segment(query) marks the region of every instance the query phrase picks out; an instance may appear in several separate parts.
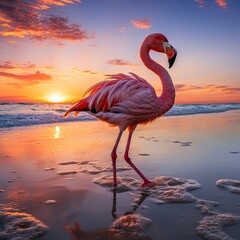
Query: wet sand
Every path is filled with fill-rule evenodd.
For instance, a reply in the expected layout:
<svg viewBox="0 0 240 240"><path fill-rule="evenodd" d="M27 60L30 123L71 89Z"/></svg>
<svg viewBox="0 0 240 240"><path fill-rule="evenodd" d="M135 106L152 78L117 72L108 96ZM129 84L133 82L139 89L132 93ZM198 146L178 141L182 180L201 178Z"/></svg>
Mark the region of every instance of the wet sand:
<svg viewBox="0 0 240 240"><path fill-rule="evenodd" d="M132 160L147 177L151 179L162 176L169 176L175 179L194 180L201 185L197 189L187 190L187 194L191 194L193 201L184 202L168 201L160 195L156 198L156 193L139 194L138 184L140 180L136 173L122 160L127 136L126 132L120 143L117 162L119 178L129 187L129 181L124 179L133 178L136 183L131 189L120 190L116 192L110 190L112 186L95 183L97 178L104 176L111 181L111 166L110 153L118 132L117 128L113 128L99 121L79 122L21 127L0 130L0 204L14 203L23 211L30 214L50 228L40 239L45 240L57 239L62 240L71 239L67 226L73 227L76 222L82 230L77 239L90 239L94 236L106 240L113 226L119 223L115 221L119 219L127 212L134 212L150 220L143 230L142 239L191 240L207 239L199 234L201 221L210 219L210 215L219 216L230 213L236 216L240 215L239 175L240 163L240 111L230 111L222 113L191 115L175 117L164 117L146 126L138 126L134 134L130 151ZM227 239L240 239L240 224L237 220L234 225L222 227ZM173 180L177 183L168 185L163 191L171 190L175 194L177 190L170 188L182 186L177 180ZM226 181L231 186L226 188L218 183L226 183L225 179L238 181ZM0 222L0 234L4 229L3 223ZM199 199L206 200L203 208ZM229 191L232 187L236 187L235 191ZM221 226L216 230L221 232Z"/></svg>

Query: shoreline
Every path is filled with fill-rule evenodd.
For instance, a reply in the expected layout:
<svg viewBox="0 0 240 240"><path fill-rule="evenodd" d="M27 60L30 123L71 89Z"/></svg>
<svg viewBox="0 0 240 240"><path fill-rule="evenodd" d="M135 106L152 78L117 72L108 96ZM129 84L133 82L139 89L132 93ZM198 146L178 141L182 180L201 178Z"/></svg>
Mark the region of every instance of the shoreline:
<svg viewBox="0 0 240 240"><path fill-rule="evenodd" d="M77 117L73 117L73 119L69 120L56 122L46 123L40 123L25 125L8 126L4 127L0 127L0 132L5 130L18 129L26 127L26 128L29 127L44 126L53 125L63 124L74 123L89 122L94 122L96 121L100 123L101 121L93 117L88 119L80 118L79 119L79 114ZM159 121L159 119L171 117L182 117L198 115L204 115L219 114L229 112L235 112L240 111L240 109L235 109L231 110L225 110L217 112L202 112L190 113L175 115L167 115L167 114L160 117L153 121ZM104 124L106 125L107 123L102 122ZM85 113L85 114L90 116L89 114ZM146 125L150 125L152 123L150 123ZM188 104L183 104L186 105ZM139 126L141 126L140 124Z"/></svg>
<svg viewBox="0 0 240 240"><path fill-rule="evenodd" d="M63 122L70 122L95 121L96 119L92 116L88 114L83 112L79 114L76 118L72 115L65 119L63 118L63 114L68 110L70 106L66 104L56 104L58 105L50 104L42 104L28 105L14 104L10 107L7 105L2 107L1 111L0 120L0 129L5 128L9 128L21 126L28 126L54 123L55 124ZM175 104L171 110L163 116L180 116L200 114L220 113L222 112L234 110L240 110L240 104Z"/></svg>
<svg viewBox="0 0 240 240"><path fill-rule="evenodd" d="M97 229L108 229L115 221L111 214L113 199L113 193L106 187L93 183L93 179L106 175L111 175L111 151L118 132L117 127L110 127L106 124L99 121L83 121L16 127L1 132L0 141L0 189L4 190L0 195L0 204L14 202L48 226L49 230L40 240L54 239L65 240L70 238L64 227L65 222L71 225L78 222L84 231L95 233ZM240 157L240 110L233 110L228 112L163 117L145 126L138 126L134 133L130 150L130 156L138 168L150 179L160 176L170 176L183 179L193 179L201 184L200 188L190 192L195 198L218 202L219 206L214 206L212 210L222 213L229 213L240 215L240 207L239 195L232 193L221 187L216 186L216 182L220 179L234 179L239 180ZM146 235L156 240L159 235L168 240L198 240L203 239L196 234L197 225L203 216L193 203L185 203L157 204L147 197L135 212L152 221L145 231ZM116 204L117 220L132 208L135 190L117 193ZM118 170L118 177L128 177L140 180L133 170L129 170L123 158L127 135L125 132L119 146L117 164ZM239 223L223 230L236 240L240 237ZM44 204L49 200L55 200L51 204ZM173 224L177 228L172 231Z"/></svg>

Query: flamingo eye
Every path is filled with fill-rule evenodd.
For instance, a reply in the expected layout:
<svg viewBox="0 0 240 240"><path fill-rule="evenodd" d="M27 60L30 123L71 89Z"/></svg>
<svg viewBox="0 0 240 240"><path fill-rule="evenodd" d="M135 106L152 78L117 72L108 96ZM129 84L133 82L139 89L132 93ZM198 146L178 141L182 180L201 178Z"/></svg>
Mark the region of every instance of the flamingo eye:
<svg viewBox="0 0 240 240"><path fill-rule="evenodd" d="M165 42L165 46L170 48L172 46L167 42Z"/></svg>
<svg viewBox="0 0 240 240"><path fill-rule="evenodd" d="M171 48L171 45L167 42L162 41L163 46L164 50L165 54L166 52L166 48L168 48L166 47Z"/></svg>
<svg viewBox="0 0 240 240"><path fill-rule="evenodd" d="M169 47L170 49L171 45L167 42L162 41L162 43L165 47Z"/></svg>

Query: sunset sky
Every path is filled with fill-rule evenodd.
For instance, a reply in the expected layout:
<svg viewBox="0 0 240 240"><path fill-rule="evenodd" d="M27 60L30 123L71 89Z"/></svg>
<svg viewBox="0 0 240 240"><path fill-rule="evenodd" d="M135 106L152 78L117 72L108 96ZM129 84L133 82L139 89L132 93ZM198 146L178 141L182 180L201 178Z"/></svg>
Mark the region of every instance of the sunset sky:
<svg viewBox="0 0 240 240"><path fill-rule="evenodd" d="M1 0L0 7L0 102L28 102L61 101L74 102L81 98L86 89L96 82L103 80L107 74L134 72L150 82L160 95L161 85L159 79L142 64L139 58L139 48L144 38L149 34L156 32L163 33L177 50L178 55L174 66L168 70L174 82L177 92L176 103L217 103L240 102L240 0L189 0L183 1L173 0L34 0ZM154 53L152 57L163 66L168 67L166 56Z"/></svg>

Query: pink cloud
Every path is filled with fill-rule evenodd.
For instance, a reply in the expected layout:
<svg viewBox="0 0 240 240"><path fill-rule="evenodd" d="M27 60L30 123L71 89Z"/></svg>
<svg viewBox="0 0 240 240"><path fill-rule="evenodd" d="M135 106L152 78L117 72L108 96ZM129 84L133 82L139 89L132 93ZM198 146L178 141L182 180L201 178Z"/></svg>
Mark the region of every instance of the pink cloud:
<svg viewBox="0 0 240 240"><path fill-rule="evenodd" d="M195 1L201 9L202 8L203 8L205 4L205 0L195 0Z"/></svg>
<svg viewBox="0 0 240 240"><path fill-rule="evenodd" d="M83 74L85 74L94 75L99 73L95 72L89 70L85 70L80 72Z"/></svg>
<svg viewBox="0 0 240 240"><path fill-rule="evenodd" d="M138 66L138 64L129 62L129 61L124 60L120 59L112 59L106 62L106 63L114 65L125 66Z"/></svg>
<svg viewBox="0 0 240 240"><path fill-rule="evenodd" d="M79 24L73 24L69 22L68 18L60 16L56 16L52 15L45 16L39 13L34 6L43 6L40 4L45 4L50 7L52 5L63 6L68 3L72 3L75 1L69 0L39 0L31 1L35 4L29 4L26 0L16 1L11 1L3 0L3 2L0 6L0 21L1 27L0 32L0 36L7 37L28 38L40 41L43 40L80 40L80 41L88 39L91 37Z"/></svg>
<svg viewBox="0 0 240 240"><path fill-rule="evenodd" d="M45 69L48 70L52 70L54 67L50 65L41 66L37 66L36 64L29 62L21 64L17 64L13 62L9 61L4 61L1 63L0 61L0 69L4 71L9 70L37 70L37 68Z"/></svg>
<svg viewBox="0 0 240 240"><path fill-rule="evenodd" d="M130 22L137 28L140 29L147 29L151 28L150 19L135 19Z"/></svg>
<svg viewBox="0 0 240 240"><path fill-rule="evenodd" d="M56 41L52 43L54 44L53 45L61 47L65 46L64 45L62 42Z"/></svg>
<svg viewBox="0 0 240 240"><path fill-rule="evenodd" d="M204 89L207 87L203 86L190 85L180 84L176 84L175 87L177 91L184 91L199 90Z"/></svg>
<svg viewBox="0 0 240 240"><path fill-rule="evenodd" d="M240 92L240 87L225 87L227 88L223 88L222 91L232 92L233 93Z"/></svg>
<svg viewBox="0 0 240 240"><path fill-rule="evenodd" d="M11 69L15 69L16 67L12 62L6 61L1 64L0 65L0 69L9 69L7 70Z"/></svg>
<svg viewBox="0 0 240 240"><path fill-rule="evenodd" d="M121 27L120 27L118 31L122 33L126 32L127 28L128 27L123 26Z"/></svg>
<svg viewBox="0 0 240 240"><path fill-rule="evenodd" d="M201 90L213 92L214 91L222 91L230 93L239 93L240 91L240 87L235 87L223 85L212 85L214 84L202 86L192 85L180 84L176 84L175 87L177 92L190 91Z"/></svg>
<svg viewBox="0 0 240 240"><path fill-rule="evenodd" d="M227 9L227 0L213 0L215 1L211 1L217 3L218 6L224 9ZM204 0L194 0L198 5L201 9L202 8L205 7L206 3L206 1Z"/></svg>
<svg viewBox="0 0 240 240"><path fill-rule="evenodd" d="M36 65L29 62L27 63L22 64L24 65L13 64L15 63L9 61L5 61L1 64L0 65L0 69L7 70L15 70L19 69L24 70L35 69L36 67Z"/></svg>

